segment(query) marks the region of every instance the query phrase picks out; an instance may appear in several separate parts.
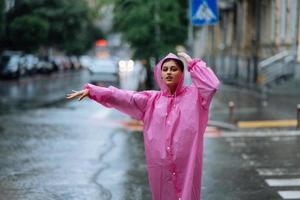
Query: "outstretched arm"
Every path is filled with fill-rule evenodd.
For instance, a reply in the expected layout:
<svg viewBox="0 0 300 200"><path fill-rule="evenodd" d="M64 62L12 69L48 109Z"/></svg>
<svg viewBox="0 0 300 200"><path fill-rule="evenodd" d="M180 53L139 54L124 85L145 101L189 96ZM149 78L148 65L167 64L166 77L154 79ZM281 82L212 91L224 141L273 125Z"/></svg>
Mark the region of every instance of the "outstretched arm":
<svg viewBox="0 0 300 200"><path fill-rule="evenodd" d="M137 119L142 119L144 115L145 108L150 94L147 92L139 92L124 90L113 87L107 87L109 88L97 86L90 84L86 84L84 90L79 91L75 91L66 98L71 99L77 97L81 98L79 100L87 96L99 103L105 106L110 108L114 108Z"/></svg>
<svg viewBox="0 0 300 200"><path fill-rule="evenodd" d="M188 71L190 72L193 85L198 88L199 92L199 94L203 99L202 105L207 108L208 108L213 96L218 89L220 84L219 80L214 73L210 68L206 66L206 64L203 60L199 59L192 59L190 56L183 52L178 53L179 56L184 58L188 64Z"/></svg>

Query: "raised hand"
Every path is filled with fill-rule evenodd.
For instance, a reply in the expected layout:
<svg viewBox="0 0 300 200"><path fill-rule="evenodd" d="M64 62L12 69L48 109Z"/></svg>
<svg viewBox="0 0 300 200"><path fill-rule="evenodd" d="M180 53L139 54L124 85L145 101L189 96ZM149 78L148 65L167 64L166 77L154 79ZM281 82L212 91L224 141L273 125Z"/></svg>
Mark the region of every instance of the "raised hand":
<svg viewBox="0 0 300 200"><path fill-rule="evenodd" d="M78 101L79 99L79 101L83 99L84 98L89 95L89 90L87 89L82 90L78 91L72 90L72 93L66 95L68 96L65 98L70 99L72 99L76 97L79 97Z"/></svg>
<svg viewBox="0 0 300 200"><path fill-rule="evenodd" d="M187 63L191 61L192 61L192 59L189 55L184 52L178 52L178 54L177 52L178 56L184 58Z"/></svg>

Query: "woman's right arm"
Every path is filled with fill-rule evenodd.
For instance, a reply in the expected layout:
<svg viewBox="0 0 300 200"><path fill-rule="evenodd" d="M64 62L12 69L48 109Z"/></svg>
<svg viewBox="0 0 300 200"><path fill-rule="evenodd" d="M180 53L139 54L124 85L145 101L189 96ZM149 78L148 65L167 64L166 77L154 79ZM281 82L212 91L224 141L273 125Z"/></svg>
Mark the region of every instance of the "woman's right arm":
<svg viewBox="0 0 300 200"><path fill-rule="evenodd" d="M86 84L84 88L84 90L80 91L79 91L81 95L83 95L83 91L87 91L89 92L85 95L90 97L90 98L103 105L110 108L114 108L137 119L141 120L143 118L148 99L149 99L150 95L151 92L139 92L124 90L113 87L112 86L107 88L105 87L101 87L90 84Z"/></svg>

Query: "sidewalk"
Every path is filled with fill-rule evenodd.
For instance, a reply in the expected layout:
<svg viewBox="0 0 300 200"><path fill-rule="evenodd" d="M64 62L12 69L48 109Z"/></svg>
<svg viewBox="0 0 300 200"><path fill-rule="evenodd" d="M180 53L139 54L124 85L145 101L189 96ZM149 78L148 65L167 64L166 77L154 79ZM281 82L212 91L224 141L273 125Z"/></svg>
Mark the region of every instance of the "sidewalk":
<svg viewBox="0 0 300 200"><path fill-rule="evenodd" d="M218 121L222 122L236 125L241 124L238 122L244 122L255 121L260 123L263 122L268 122L275 120L280 120L274 125L287 124L287 127L295 127L297 114L297 106L300 102L300 92L292 96L282 95L278 94L270 94L267 96L256 91L257 90L248 89L243 87L232 85L222 83L219 91L217 92L213 101L210 113L210 120L214 121ZM229 106L229 102L233 102L234 106L230 110Z"/></svg>

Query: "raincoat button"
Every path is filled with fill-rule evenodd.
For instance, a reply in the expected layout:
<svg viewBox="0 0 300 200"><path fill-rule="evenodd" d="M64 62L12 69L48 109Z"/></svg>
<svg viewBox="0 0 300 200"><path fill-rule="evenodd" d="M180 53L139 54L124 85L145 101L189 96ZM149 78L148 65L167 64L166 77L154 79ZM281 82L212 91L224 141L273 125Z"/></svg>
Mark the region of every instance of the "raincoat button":
<svg viewBox="0 0 300 200"><path fill-rule="evenodd" d="M170 149L169 145L167 148L168 152Z"/></svg>
<svg viewBox="0 0 300 200"><path fill-rule="evenodd" d="M177 173L173 172L173 176L177 175L175 174Z"/></svg>

